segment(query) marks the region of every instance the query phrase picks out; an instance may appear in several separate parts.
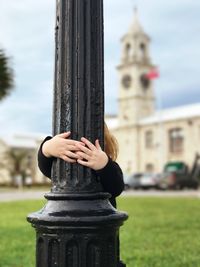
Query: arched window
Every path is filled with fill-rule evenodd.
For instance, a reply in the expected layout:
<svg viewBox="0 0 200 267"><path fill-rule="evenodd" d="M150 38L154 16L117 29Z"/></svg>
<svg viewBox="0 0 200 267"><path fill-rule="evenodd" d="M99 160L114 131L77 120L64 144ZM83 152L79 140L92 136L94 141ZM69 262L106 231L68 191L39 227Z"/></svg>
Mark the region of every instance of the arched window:
<svg viewBox="0 0 200 267"><path fill-rule="evenodd" d="M145 58L146 56L146 45L144 43L140 43L139 46L141 58Z"/></svg>
<svg viewBox="0 0 200 267"><path fill-rule="evenodd" d="M130 58L132 52L130 51L132 50L131 47L130 43L127 43L125 47L125 50L126 58Z"/></svg>

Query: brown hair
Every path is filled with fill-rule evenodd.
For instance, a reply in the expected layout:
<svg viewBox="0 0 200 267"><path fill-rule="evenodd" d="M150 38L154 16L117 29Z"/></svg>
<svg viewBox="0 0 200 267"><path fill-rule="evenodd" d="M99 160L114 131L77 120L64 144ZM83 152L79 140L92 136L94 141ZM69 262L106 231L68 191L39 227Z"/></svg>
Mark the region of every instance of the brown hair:
<svg viewBox="0 0 200 267"><path fill-rule="evenodd" d="M118 155L118 144L116 139L110 132L105 122L104 124L104 136L105 150L106 154L114 161L115 161Z"/></svg>

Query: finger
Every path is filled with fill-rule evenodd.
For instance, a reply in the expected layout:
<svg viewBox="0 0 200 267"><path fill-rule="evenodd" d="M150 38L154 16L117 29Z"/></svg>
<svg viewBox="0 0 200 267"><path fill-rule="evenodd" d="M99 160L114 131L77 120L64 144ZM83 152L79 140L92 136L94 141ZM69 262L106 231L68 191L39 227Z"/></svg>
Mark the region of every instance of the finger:
<svg viewBox="0 0 200 267"><path fill-rule="evenodd" d="M71 139L67 139L65 140L66 144L70 145L74 145L78 144L86 146L85 145L83 142L81 142Z"/></svg>
<svg viewBox="0 0 200 267"><path fill-rule="evenodd" d="M84 137L83 138L82 136L81 141L87 145L90 149L91 150L96 150L96 148L89 140Z"/></svg>
<svg viewBox="0 0 200 267"><path fill-rule="evenodd" d="M63 156L62 159L67 162L70 163L75 163L77 161L66 156Z"/></svg>
<svg viewBox="0 0 200 267"><path fill-rule="evenodd" d="M78 159L77 162L82 165L88 167L90 167L90 163L89 162Z"/></svg>
<svg viewBox="0 0 200 267"><path fill-rule="evenodd" d="M79 144L76 144L77 148L82 151L88 155L92 155L92 151L86 147Z"/></svg>
<svg viewBox="0 0 200 267"><path fill-rule="evenodd" d="M90 158L90 156L83 152L79 151L76 153L76 154L80 156L82 159L89 160Z"/></svg>
<svg viewBox="0 0 200 267"><path fill-rule="evenodd" d="M70 151L67 151L66 154L66 156L71 158L74 159L80 159L80 156L77 154Z"/></svg>
<svg viewBox="0 0 200 267"><path fill-rule="evenodd" d="M59 137L64 138L68 138L70 136L71 132L69 131L64 133L58 134Z"/></svg>
<svg viewBox="0 0 200 267"><path fill-rule="evenodd" d="M102 150L101 146L100 145L98 138L95 142L95 145L98 150Z"/></svg>
<svg viewBox="0 0 200 267"><path fill-rule="evenodd" d="M68 151L79 151L80 150L78 146L72 145L68 145L64 148Z"/></svg>

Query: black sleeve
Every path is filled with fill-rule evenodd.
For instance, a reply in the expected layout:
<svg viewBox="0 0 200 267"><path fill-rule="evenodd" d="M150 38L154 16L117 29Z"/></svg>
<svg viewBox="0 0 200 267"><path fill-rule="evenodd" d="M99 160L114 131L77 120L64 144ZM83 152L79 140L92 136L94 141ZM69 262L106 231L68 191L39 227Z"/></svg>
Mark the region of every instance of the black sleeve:
<svg viewBox="0 0 200 267"><path fill-rule="evenodd" d="M120 195L124 189L124 187L123 174L121 169L117 163L109 158L109 160L107 164L103 169L96 171L97 174L100 178L100 180L104 190L112 195L112 197L115 197Z"/></svg>
<svg viewBox="0 0 200 267"><path fill-rule="evenodd" d="M100 179L101 184L102 184L104 191L109 193L113 196L111 197L114 198L119 195L120 195L124 188L123 174L121 170L121 169L117 163L113 161L109 158L107 165L102 169L97 171L96 172ZM46 141L51 139L53 137L47 136L41 144L38 153L38 165L41 172L46 176L50 178L51 178L51 171L53 160L55 159L54 157L48 158L42 153L42 146Z"/></svg>
<svg viewBox="0 0 200 267"><path fill-rule="evenodd" d="M51 178L51 170L53 161L55 158L53 157L49 157L51 158L46 157L42 152L42 146L46 141L51 139L53 137L47 136L41 144L38 151L38 165L40 170L43 174L49 178Z"/></svg>

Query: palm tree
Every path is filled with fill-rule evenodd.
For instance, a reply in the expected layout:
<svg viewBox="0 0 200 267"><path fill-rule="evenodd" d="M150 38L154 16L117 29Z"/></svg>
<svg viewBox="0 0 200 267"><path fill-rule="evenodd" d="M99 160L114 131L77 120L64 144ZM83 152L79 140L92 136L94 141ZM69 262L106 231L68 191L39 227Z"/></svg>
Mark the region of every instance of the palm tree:
<svg viewBox="0 0 200 267"><path fill-rule="evenodd" d="M7 57L2 49L0 49L0 101L8 95L9 95L13 88L14 83L13 82L13 73L12 69L9 66L9 58Z"/></svg>

